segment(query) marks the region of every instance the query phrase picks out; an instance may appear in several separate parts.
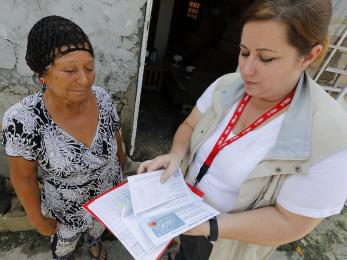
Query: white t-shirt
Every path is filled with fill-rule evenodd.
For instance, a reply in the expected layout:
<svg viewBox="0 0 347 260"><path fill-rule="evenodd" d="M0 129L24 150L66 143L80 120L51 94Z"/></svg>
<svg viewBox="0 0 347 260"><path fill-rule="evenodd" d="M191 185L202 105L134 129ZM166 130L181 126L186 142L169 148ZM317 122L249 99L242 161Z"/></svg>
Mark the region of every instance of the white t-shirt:
<svg viewBox="0 0 347 260"><path fill-rule="evenodd" d="M217 155L207 173L200 182L197 187L205 193L204 200L217 209L222 212L227 212L233 209L235 201L239 192L241 185L246 179L249 174L271 149L275 143L281 127L285 114L284 113L239 139L233 143L223 148ZM305 216L317 218L321 218L340 213L347 196L347 148L337 153L310 167L307 175L290 176L286 179L281 189L276 202L286 209L294 213ZM229 121L237 105L236 103L233 108L229 111L215 130L205 143L203 143L196 153L195 157L190 166L187 179L188 183L194 183L194 180L201 166L207 157ZM198 100L196 105L199 111L203 114L212 104L212 97L216 82L210 86ZM232 132L229 136L229 139L233 136Z"/></svg>

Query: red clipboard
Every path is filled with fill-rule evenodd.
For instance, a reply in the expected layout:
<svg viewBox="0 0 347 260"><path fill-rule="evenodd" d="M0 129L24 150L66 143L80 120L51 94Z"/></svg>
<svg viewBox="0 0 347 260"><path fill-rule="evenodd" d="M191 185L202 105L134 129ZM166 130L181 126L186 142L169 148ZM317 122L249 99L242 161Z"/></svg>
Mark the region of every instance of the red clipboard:
<svg viewBox="0 0 347 260"><path fill-rule="evenodd" d="M107 228L116 238L116 236L104 222L89 208L89 205L98 199L112 191L122 186L128 182L127 180L125 181L124 181L112 188L97 196L91 200L85 203L82 207L87 211L96 219L105 226L106 230ZM204 194L204 193L197 188L188 183L187 184L187 185L191 190L194 193L198 196L202 198ZM165 247L161 252L156 258L156 260L160 258L163 255L170 244L172 240L170 241L169 241Z"/></svg>

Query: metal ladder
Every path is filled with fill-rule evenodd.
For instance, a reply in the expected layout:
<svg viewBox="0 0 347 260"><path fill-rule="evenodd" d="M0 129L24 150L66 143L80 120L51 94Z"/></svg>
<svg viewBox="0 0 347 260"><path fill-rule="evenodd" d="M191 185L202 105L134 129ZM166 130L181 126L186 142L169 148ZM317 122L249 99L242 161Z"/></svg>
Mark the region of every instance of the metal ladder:
<svg viewBox="0 0 347 260"><path fill-rule="evenodd" d="M343 27L342 32L337 41L336 44L331 44L329 47L331 50L320 67L320 68L313 79L319 83L319 82L323 73L325 72L329 72L335 74L332 81L332 84L320 84L323 88L331 94L332 93L339 93L347 86L339 86L340 81L342 76L347 76L347 64L345 64L343 69L333 67L330 63L333 58L340 53L342 53L347 54L347 47L344 47L343 44L347 36L347 26L343 24Z"/></svg>

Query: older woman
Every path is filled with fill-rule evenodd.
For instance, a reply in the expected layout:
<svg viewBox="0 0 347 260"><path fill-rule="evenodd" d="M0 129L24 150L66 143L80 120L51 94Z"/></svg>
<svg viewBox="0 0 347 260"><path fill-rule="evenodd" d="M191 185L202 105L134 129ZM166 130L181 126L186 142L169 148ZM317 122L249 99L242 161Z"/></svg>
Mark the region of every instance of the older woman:
<svg viewBox="0 0 347 260"><path fill-rule="evenodd" d="M139 168L138 173L151 171L160 167L166 167L165 181L180 164L185 157L183 169L188 162L189 166L185 178L204 192L204 200L223 213L218 217L200 225L181 236L181 247L176 259L243 259L267 259L277 246L301 238L312 230L323 218L340 213L347 195L347 116L340 106L311 79L305 70L321 54L326 44L332 5L330 0L258 0L247 11L244 21L240 46L239 64L240 72L226 75L216 80L198 100L195 108L177 130L170 153L145 162Z"/></svg>
<svg viewBox="0 0 347 260"><path fill-rule="evenodd" d="M81 235L84 235L92 257L96 259L106 259L106 252L102 249L99 239L104 230L103 226L96 221L81 207L84 203L118 183L122 179L120 165L124 165L124 158L119 131L119 120L110 96L103 88L95 86L94 53L88 38L79 26L67 19L57 16L48 16L38 21L32 28L28 37L26 60L43 91L31 95L9 108L3 118L3 138L6 152L9 157L11 181L32 225L43 235L52 236L51 245L54 259L66 259L73 251ZM38 168L41 169L40 187L38 183Z"/></svg>

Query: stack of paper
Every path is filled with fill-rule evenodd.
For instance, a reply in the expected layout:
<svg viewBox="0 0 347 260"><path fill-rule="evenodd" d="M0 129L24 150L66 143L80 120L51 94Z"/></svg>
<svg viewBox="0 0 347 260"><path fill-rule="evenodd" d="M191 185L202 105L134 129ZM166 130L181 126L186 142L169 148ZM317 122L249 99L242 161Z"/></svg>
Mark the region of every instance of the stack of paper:
<svg viewBox="0 0 347 260"><path fill-rule="evenodd" d="M198 196L194 195L185 183L182 175L179 170L164 184L160 183L160 177L164 171L157 171L149 173L128 177L128 183L123 183L108 191L89 202L84 205L84 208L105 225L123 244L135 259L157 259L165 250L171 239L211 218L220 213L205 203Z"/></svg>

